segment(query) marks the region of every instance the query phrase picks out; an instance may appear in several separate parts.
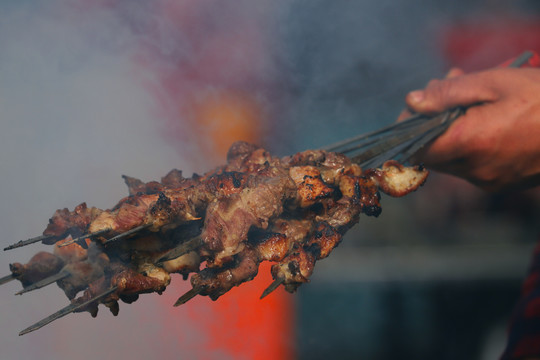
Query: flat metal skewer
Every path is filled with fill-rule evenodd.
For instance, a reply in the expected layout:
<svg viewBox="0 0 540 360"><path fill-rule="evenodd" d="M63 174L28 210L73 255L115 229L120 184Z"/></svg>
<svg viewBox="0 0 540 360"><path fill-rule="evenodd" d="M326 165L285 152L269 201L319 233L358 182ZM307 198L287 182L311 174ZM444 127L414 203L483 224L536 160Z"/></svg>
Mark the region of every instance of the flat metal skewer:
<svg viewBox="0 0 540 360"><path fill-rule="evenodd" d="M16 277L12 274L10 274L1 278L0 279L0 285L2 285L16 279Z"/></svg>
<svg viewBox="0 0 540 360"><path fill-rule="evenodd" d="M38 289L46 286L60 280L65 278L71 275L68 271L61 271L58 273L43 279L24 288L16 293L15 295L21 295L24 293Z"/></svg>
<svg viewBox="0 0 540 360"><path fill-rule="evenodd" d="M379 129L375 131L363 134L356 136L350 138L327 146L320 149L327 151L335 152L348 151L345 149L340 149L347 145L356 144L360 142L369 141L369 139L375 139L375 142L381 136L385 135L390 131L402 130L407 129L416 125L421 122L425 121L425 117L420 114L415 114L403 121L398 123L394 123L385 127Z"/></svg>
<svg viewBox="0 0 540 360"><path fill-rule="evenodd" d="M178 299L173 306L176 307L177 307L184 304L191 299L198 295L202 290L203 289L197 288L193 288L187 292Z"/></svg>
<svg viewBox="0 0 540 360"><path fill-rule="evenodd" d="M97 236L102 235L112 230L113 229L108 228L106 229L98 230L98 231L91 233L86 234L72 239L59 245L58 246L58 247L62 247L70 245L74 243L76 243L87 238L91 238L91 239Z"/></svg>
<svg viewBox="0 0 540 360"><path fill-rule="evenodd" d="M454 110L431 117L417 114L402 122L391 125L377 131L356 137L340 143L324 148L329 151L338 152L346 155L363 168L378 167L386 161L391 159L398 160L403 163L407 161L414 153L410 150L412 147L419 149L432 140L435 136L429 138L425 137L426 133L436 134L438 135L445 131L450 124L458 116L451 116L458 112Z"/></svg>
<svg viewBox="0 0 540 360"><path fill-rule="evenodd" d="M134 234L145 229L149 228L152 224L144 224L137 227L131 229L123 233L117 235L103 242L104 245L107 244L111 243Z"/></svg>
<svg viewBox="0 0 540 360"><path fill-rule="evenodd" d="M427 131L419 137L419 141L413 142L411 146L402 154L402 159L407 160L411 158L415 154L427 144L429 143L444 132L445 132L452 122L464 113L464 110L461 108L456 108L453 112L448 114L450 120L445 124Z"/></svg>
<svg viewBox="0 0 540 360"><path fill-rule="evenodd" d="M5 248L4 247L4 251L10 250L12 249L21 247L34 243L44 240L49 239L56 237L55 235L41 235L36 237L25 240L22 240Z"/></svg>
<svg viewBox="0 0 540 360"><path fill-rule="evenodd" d="M188 253L198 248L202 244L202 240L200 236L197 236L184 242L176 247L172 249L159 259L156 263L161 264L166 261L172 260Z"/></svg>
<svg viewBox="0 0 540 360"><path fill-rule="evenodd" d="M419 150L437 136L443 133L452 121L458 117L453 115L462 113L459 111L452 111L443 113L431 119L419 124L413 129L402 134L393 135L378 144L374 147L356 156L352 156L352 160L357 163L362 167L366 168L379 167L387 160L392 159L400 161L402 163L406 162L417 151L411 151L412 148ZM427 134L431 134L428 138Z"/></svg>
<svg viewBox="0 0 540 360"><path fill-rule="evenodd" d="M265 289L260 297L260 299L263 299L279 287L285 280L284 278L279 278L275 280Z"/></svg>
<svg viewBox="0 0 540 360"><path fill-rule="evenodd" d="M18 336L21 336L31 332L37 330L53 321L58 319L68 314L76 311L87 306L92 303L101 299L111 294L117 290L117 286L115 286L81 304L71 304L65 307L60 310L25 329L20 332Z"/></svg>

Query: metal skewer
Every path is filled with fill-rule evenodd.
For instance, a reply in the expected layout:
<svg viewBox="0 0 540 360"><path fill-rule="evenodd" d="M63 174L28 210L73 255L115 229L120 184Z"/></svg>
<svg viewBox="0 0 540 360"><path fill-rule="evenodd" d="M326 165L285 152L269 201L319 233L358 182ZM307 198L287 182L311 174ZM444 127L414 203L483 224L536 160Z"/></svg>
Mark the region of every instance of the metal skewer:
<svg viewBox="0 0 540 360"><path fill-rule="evenodd" d="M68 314L76 311L87 306L92 303L101 299L111 294L118 289L115 286L81 304L71 304L51 315L23 330L18 335L21 336L38 329Z"/></svg>
<svg viewBox="0 0 540 360"><path fill-rule="evenodd" d="M103 242L104 245L108 244L112 242L116 241L134 234L145 229L149 228L152 224L144 224L137 227L131 229L125 232L115 236Z"/></svg>
<svg viewBox="0 0 540 360"><path fill-rule="evenodd" d="M107 228L105 229L99 230L95 232L86 234L72 239L61 244L57 247L62 247L67 246L74 243L78 243L79 241L83 241L84 239L89 238L91 239L97 236L102 235L112 230L113 229Z"/></svg>
<svg viewBox="0 0 540 360"><path fill-rule="evenodd" d="M16 277L12 274L10 274L1 278L0 279L0 285L2 285L16 279Z"/></svg>
<svg viewBox="0 0 540 360"><path fill-rule="evenodd" d="M260 299L262 299L267 296L279 287L285 280L284 278L279 278L275 280L265 289L260 297Z"/></svg>
<svg viewBox="0 0 540 360"><path fill-rule="evenodd" d="M12 249L21 247L34 243L44 240L49 239L56 237L55 235L41 235L36 237L25 240L22 240L5 248L4 247L4 251L10 250Z"/></svg>
<svg viewBox="0 0 540 360"><path fill-rule="evenodd" d="M43 279L24 288L16 293L16 295L21 295L24 293L38 289L46 286L60 280L65 278L71 275L69 272L65 271L61 271L58 273Z"/></svg>
<svg viewBox="0 0 540 360"><path fill-rule="evenodd" d="M184 304L199 294L202 290L203 289L197 288L193 288L187 292L178 299L173 306L176 307L177 307Z"/></svg>
<svg viewBox="0 0 540 360"><path fill-rule="evenodd" d="M159 265L166 261L174 259L186 254L198 248L202 244L202 240L199 235L185 242L184 242L178 246L172 249L159 259L156 263Z"/></svg>

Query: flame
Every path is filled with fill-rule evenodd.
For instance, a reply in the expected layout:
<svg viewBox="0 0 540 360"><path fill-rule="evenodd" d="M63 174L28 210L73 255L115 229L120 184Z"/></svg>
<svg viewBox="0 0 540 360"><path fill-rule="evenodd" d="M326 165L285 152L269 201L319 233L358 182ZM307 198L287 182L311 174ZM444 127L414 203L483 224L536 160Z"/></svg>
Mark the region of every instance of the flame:
<svg viewBox="0 0 540 360"><path fill-rule="evenodd" d="M260 295L272 281L270 273L270 264L264 262L260 267L258 276L253 280L233 289L214 303L206 301L202 305L204 309L199 308L197 313L205 315L191 317L207 330L208 340L206 347L212 351L224 350L235 359L291 359L293 352L290 340L294 337L292 304L290 296L280 289L263 300L259 300ZM206 149L209 156L222 159L232 142L239 140L257 143L259 139L259 127L261 116L261 109L252 98L237 91L215 91L202 97L193 107L199 136L210 139L214 147Z"/></svg>
<svg viewBox="0 0 540 360"><path fill-rule="evenodd" d="M211 91L210 93L203 96L194 104L194 116L195 130L198 136L211 140L206 143L207 148L202 149L206 156L214 158L223 161L230 145L235 141L241 140L255 143L259 141L259 126L261 115L259 108L251 98L237 91Z"/></svg>
<svg viewBox="0 0 540 360"><path fill-rule="evenodd" d="M164 128L164 138L176 147L183 157L190 156L194 166L201 166L202 171L224 162L227 150L234 141L242 140L259 144L261 137L261 124L266 120L262 102L258 100L256 89L265 88L269 78L268 72L270 57L267 50L268 38L264 32L268 17L264 11L273 6L271 1L258 2L256 6L247 1L232 6L215 0L159 3L159 22L150 22L134 60L143 71L147 84L158 105L157 114ZM233 289L214 303L206 297L196 297L180 308L170 308L175 299L190 287L188 282L173 281L162 301L168 319L159 337L178 345L178 354L195 353L197 358L272 359L290 359L294 357L294 323L291 297L280 289L264 299L259 301L260 294L271 283L270 264L261 264L258 276L252 281Z"/></svg>

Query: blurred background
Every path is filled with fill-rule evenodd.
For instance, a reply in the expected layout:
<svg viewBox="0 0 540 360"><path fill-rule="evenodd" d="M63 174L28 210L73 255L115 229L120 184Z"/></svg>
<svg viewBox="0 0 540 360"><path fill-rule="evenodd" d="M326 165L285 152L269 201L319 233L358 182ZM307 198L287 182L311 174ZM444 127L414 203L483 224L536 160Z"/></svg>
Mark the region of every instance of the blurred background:
<svg viewBox="0 0 540 360"><path fill-rule="evenodd" d="M393 123L401 110L405 94L458 65L468 72L491 67L528 49L540 51L540 6L537 1L459 0L453 2L372 0L345 1L295 0L181 1L63 0L37 1L5 0L0 3L0 219L2 248L19 240L39 235L56 209L86 203L108 209L128 193L119 175L125 174L147 180L158 180L172 168L201 173L225 161L226 148L236 139L254 141L280 156L318 147ZM402 199L382 198L383 213L376 219L364 217L329 258L317 263L313 279L292 296L280 290L260 302L257 297L270 280L267 267L260 270L261 285L245 284L214 302L201 297L177 309L170 305L190 286L177 277L163 296L147 295L132 305L123 305L117 318L102 309L95 320L85 313L68 316L34 333L19 337L17 332L69 303L55 285L21 297L13 295L21 285L14 282L0 288L0 346L3 358L79 359L120 358L267 359L494 359L504 348L506 326L539 234L540 196L538 189L512 194L487 194L458 179L432 173L423 189ZM26 262L37 250L51 250L42 244L0 253L1 276L9 272L9 262Z"/></svg>

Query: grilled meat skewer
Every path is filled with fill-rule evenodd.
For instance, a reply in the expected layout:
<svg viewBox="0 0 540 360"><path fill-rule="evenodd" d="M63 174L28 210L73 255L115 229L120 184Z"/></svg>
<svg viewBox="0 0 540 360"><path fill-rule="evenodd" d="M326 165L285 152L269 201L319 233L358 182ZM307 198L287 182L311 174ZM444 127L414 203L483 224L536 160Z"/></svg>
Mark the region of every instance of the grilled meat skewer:
<svg viewBox="0 0 540 360"><path fill-rule="evenodd" d="M186 279L190 274L193 289L179 299L176 306L197 295L205 295L215 300L235 287L254 278L262 261L273 261L272 274L275 281L264 295L280 285L292 293L301 284L308 281L317 260L327 257L340 242L344 234L359 220L360 214L377 217L381 211L379 191L395 196L402 196L415 190L425 181L428 172L420 167L406 167L391 161L376 169L363 170L344 155L318 150L310 150L280 159L271 155L264 149L239 141L229 149L227 164L205 174L184 178L179 170L173 170L159 181L145 183L135 178L123 176L130 193L111 209L103 210L82 203L73 210L63 209L56 211L41 237L27 241L54 245L54 253L40 253L26 265L16 263L11 265L12 274L4 278L21 280L24 287L21 293L56 281L73 304L30 328L34 329L70 312L88 311L95 317L99 303L105 304L115 316L119 311L118 301L134 302L140 294L164 291L170 282L172 273L179 273ZM19 242L8 248L26 245Z"/></svg>

